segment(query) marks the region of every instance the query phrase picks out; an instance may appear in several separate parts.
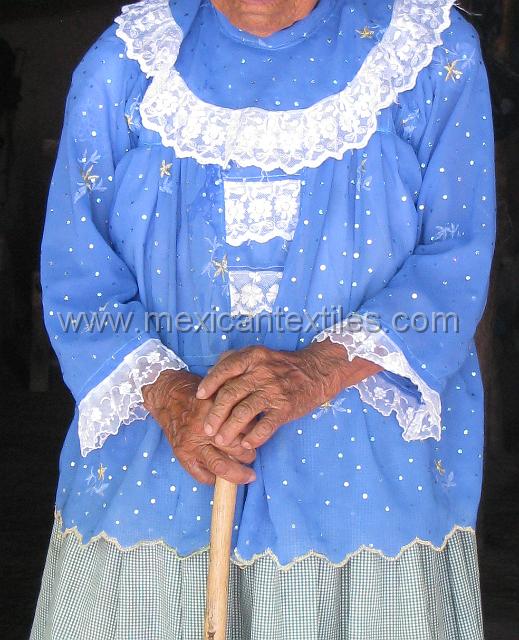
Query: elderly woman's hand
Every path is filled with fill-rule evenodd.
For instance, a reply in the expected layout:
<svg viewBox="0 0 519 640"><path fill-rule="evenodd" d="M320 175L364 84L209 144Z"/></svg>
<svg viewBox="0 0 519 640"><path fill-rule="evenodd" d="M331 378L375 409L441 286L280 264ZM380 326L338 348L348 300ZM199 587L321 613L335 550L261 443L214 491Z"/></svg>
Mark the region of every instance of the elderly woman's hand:
<svg viewBox="0 0 519 640"><path fill-rule="evenodd" d="M217 446L203 430L204 421L213 404L211 399L202 400L195 397L201 378L185 371L164 371L155 383L143 387L144 405L163 429L180 463L196 480L206 484L214 484L216 475L237 484L242 484L255 481L255 473L246 465L254 462L256 452L242 447L241 443L242 437L239 433L227 446ZM244 425L244 434L250 426Z"/></svg>
<svg viewBox="0 0 519 640"><path fill-rule="evenodd" d="M381 370L379 366L358 357L349 362L343 346L324 340L296 352L273 351L263 347L250 347L234 352L228 352L211 370L199 386L196 398L205 399L216 394L213 405L205 418L204 429L206 434L213 437L216 446L227 446L259 416L259 420L241 442L242 447L254 449L265 443L282 425L299 418L331 399L342 390Z"/></svg>

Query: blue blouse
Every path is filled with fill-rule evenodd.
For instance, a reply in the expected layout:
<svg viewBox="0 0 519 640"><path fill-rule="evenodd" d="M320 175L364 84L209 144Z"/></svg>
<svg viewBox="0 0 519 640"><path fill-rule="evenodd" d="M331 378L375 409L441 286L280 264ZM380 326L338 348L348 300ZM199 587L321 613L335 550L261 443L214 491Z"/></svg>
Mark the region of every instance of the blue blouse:
<svg viewBox="0 0 519 640"><path fill-rule="evenodd" d="M143 408L141 387L156 379L163 369L187 367L201 376L227 350L255 344L292 351L328 337L345 345L345 357L361 356L383 365L384 372L338 394L332 401L284 427L257 452L255 483L239 489L233 560L242 563L269 552L283 565L314 551L337 565L363 546L393 557L416 539L440 548L455 528L474 528L481 489L484 399L473 337L485 304L494 239L494 184L492 116L485 70L476 34L448 0L397 0L391 5L374 0L321 0L311 14L291 28L261 39L234 28L208 1L148 0L129 6L86 55L74 74L50 196L42 248L42 279L46 327L78 406L62 451L56 506L64 529L76 531L85 542L102 535L127 548L145 541L162 541L184 557L208 545L213 488L196 483L180 465L160 427Z"/></svg>

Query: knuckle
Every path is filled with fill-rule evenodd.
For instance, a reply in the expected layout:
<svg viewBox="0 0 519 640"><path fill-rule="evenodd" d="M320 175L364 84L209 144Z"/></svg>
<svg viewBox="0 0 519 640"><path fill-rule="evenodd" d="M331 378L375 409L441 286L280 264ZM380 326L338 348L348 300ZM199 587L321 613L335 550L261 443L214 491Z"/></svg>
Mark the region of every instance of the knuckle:
<svg viewBox="0 0 519 640"><path fill-rule="evenodd" d="M236 353L236 350L232 349L230 349L220 355L217 361L219 363L220 363L232 356Z"/></svg>
<svg viewBox="0 0 519 640"><path fill-rule="evenodd" d="M252 463L256 459L257 455L255 450L253 449L251 450L244 450L241 454L236 456L237 459L241 462L248 464Z"/></svg>
<svg viewBox="0 0 519 640"><path fill-rule="evenodd" d="M211 462L211 469L216 475L221 476L227 472L228 468L228 464L223 459L215 456Z"/></svg>
<svg viewBox="0 0 519 640"><path fill-rule="evenodd" d="M237 395L237 391L235 387L230 385L226 385L217 395L216 403L227 403L236 399Z"/></svg>
<svg viewBox="0 0 519 640"><path fill-rule="evenodd" d="M267 358L269 353L269 349L261 345L257 346L251 347L251 350L253 354L256 359L263 360Z"/></svg>
<svg viewBox="0 0 519 640"><path fill-rule="evenodd" d="M257 431L258 435L262 438L271 436L273 434L274 430L274 424L269 420L265 420L258 426Z"/></svg>
<svg viewBox="0 0 519 640"><path fill-rule="evenodd" d="M234 408L231 414L232 418L233 418L241 422L244 421L249 421L252 414L252 409L250 405L246 403L242 403Z"/></svg>

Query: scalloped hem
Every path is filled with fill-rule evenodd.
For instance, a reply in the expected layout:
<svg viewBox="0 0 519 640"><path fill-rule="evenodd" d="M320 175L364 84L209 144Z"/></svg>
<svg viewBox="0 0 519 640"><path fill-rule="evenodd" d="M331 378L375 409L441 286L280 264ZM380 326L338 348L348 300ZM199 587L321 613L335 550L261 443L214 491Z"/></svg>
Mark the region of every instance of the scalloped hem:
<svg viewBox="0 0 519 640"><path fill-rule="evenodd" d="M229 585L229 618L226 636L227 640L392 640L483 640L483 634L476 541L472 533L457 531L457 536L451 536L441 553L416 544L395 563L371 554L357 554L347 566L337 568L317 557L309 557L293 566L291 571L281 571L271 558L262 555L250 566L231 565ZM55 523L47 557L31 640L90 640L101 636L107 640L169 640L173 638L202 639L209 555L205 550L180 560L164 546L141 546L130 553L123 553L116 547L101 540L87 547L79 545L75 536L61 536Z"/></svg>
<svg viewBox="0 0 519 640"><path fill-rule="evenodd" d="M349 553L340 562L333 562L323 553L311 550L306 553L296 557L284 565L270 548L261 553L253 555L251 559L245 559L235 550L230 562L241 568L245 568L252 565L263 558L267 558L273 561L279 570L287 571L296 565L310 558L315 558L325 561L328 566L336 568L342 568L353 558L366 551L385 560L392 562L398 561L402 555L417 545L427 547L436 552L443 552L451 539L459 532L471 533L475 538L476 534L474 527L456 525L445 535L442 543L438 546L431 542L417 537L404 545L396 555L385 554L382 550L364 545ZM185 555L181 555L178 550L170 545L164 539L142 540L132 545L124 546L114 537L110 536L104 531L92 537L85 543L82 535L76 526L67 528L64 525L61 513L56 508L55 519L61 536L66 537L71 535L76 538L82 546L87 547L102 539L111 544L123 553L129 553L143 547L163 547L181 561L185 561L209 551L209 546L205 546Z"/></svg>

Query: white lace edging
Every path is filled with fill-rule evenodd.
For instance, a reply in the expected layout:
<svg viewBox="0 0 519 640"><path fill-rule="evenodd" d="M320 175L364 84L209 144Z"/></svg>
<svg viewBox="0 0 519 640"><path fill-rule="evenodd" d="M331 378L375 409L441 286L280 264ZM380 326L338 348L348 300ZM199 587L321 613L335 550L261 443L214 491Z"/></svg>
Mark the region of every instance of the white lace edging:
<svg viewBox="0 0 519 640"><path fill-rule="evenodd" d="M126 45L128 58L136 60L145 74L153 79L145 95L140 108L144 126L160 134L163 144L174 149L177 157L190 157L202 164L216 164L225 167L233 160L242 166L256 166L266 171L279 168L289 174L295 173L305 167L315 168L329 158L341 159L347 150L364 148L376 130L378 112L394 103L399 94L414 87L419 73L430 64L435 48L442 43L441 34L450 24L450 12L455 0L395 0L391 21L380 42L369 52L354 79L339 93L329 96L305 109L282 111L270 111L253 107L234 109L219 107L203 101L192 92L174 67L183 38L182 30L173 18L168 0L147 0L123 7L123 14L116 19L118 36Z"/></svg>
<svg viewBox="0 0 519 640"><path fill-rule="evenodd" d="M441 400L439 394L428 386L411 366L398 346L382 330L370 331L363 327L358 330L353 330L349 319L342 323L320 333L313 340L319 342L328 338L333 342L341 344L345 348L350 361L357 357L373 362L387 371L409 379L418 388L421 398L409 393L381 375L371 376L353 386L359 391L362 401L369 405L385 416L395 413L398 423L403 429L402 438L407 441L424 440L428 438L441 439Z"/></svg>
<svg viewBox="0 0 519 640"><path fill-rule="evenodd" d="M150 339L126 356L114 371L82 399L79 405L79 418L78 427L81 453L84 457L93 450L101 448L108 437L117 434L121 425L129 425L132 421L145 419L149 413L143 406L142 387L156 381L161 373L166 370L178 370L188 367L175 353L164 346L160 340Z"/></svg>
<svg viewBox="0 0 519 640"><path fill-rule="evenodd" d="M243 559L235 548L230 559L233 564L243 568L250 566L262 558L268 558L272 560L280 571L288 571L297 564L309 558L315 557L321 559L334 568L341 568L347 565L350 560L364 552L368 552L390 562L396 562L409 550L419 545L440 553L444 551L451 539L459 533L468 533L475 537L476 533L474 527L458 525L454 525L444 537L440 545L436 545L430 541L416 537L402 547L396 555L387 555L381 550L368 545L362 545L338 562L333 562L325 554L311 549L306 554L298 556L286 564L282 563L274 552L269 548L262 553L254 554L251 559ZM65 528L61 513L55 508L55 521L58 528L58 534L64 538L71 535L84 547L94 544L99 540L103 540L111 544L119 551L123 553L132 552L140 548L145 548L157 546L163 547L181 562L209 552L209 546L202 547L186 555L181 555L178 550L170 545L164 539L143 540L129 546L124 546L114 537L110 536L104 531L92 537L86 543L77 526Z"/></svg>

